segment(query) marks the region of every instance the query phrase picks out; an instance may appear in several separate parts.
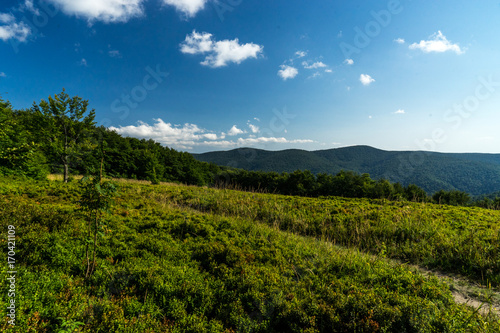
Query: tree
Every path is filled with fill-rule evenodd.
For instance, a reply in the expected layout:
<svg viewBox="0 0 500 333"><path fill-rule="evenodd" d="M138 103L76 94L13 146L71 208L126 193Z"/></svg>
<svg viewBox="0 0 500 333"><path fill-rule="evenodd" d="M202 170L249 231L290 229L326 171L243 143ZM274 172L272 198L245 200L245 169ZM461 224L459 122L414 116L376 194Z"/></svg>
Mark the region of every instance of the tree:
<svg viewBox="0 0 500 333"><path fill-rule="evenodd" d="M429 199L426 192L421 188L414 184L409 184L405 189L405 195L406 199L410 201L421 202L425 202L429 201Z"/></svg>
<svg viewBox="0 0 500 333"><path fill-rule="evenodd" d="M38 116L39 120L38 125L43 138L46 140L46 148L60 159L64 169L64 182L68 182L70 161L74 158L78 157L82 149L88 142L89 135L94 125L95 113L94 109L87 113L88 101L76 96L70 98L63 87L62 93L53 95L54 97L49 96L48 101L42 100L38 105L34 103L32 109Z"/></svg>
<svg viewBox="0 0 500 333"><path fill-rule="evenodd" d="M463 206L467 205L470 201L470 196L468 193L456 190L452 190L448 191L440 190L433 195L432 198L435 202L439 204L443 204L459 206Z"/></svg>
<svg viewBox="0 0 500 333"><path fill-rule="evenodd" d="M39 150L39 146L32 141L28 132L18 120L17 112L13 110L9 102L3 101L0 97L0 174L14 174L26 176L39 179L45 178L48 173L45 157Z"/></svg>
<svg viewBox="0 0 500 333"><path fill-rule="evenodd" d="M103 214L108 213L111 207L115 195L117 191L117 187L115 183L108 181L103 181L103 177L104 151L102 145L99 150L101 157L100 170L93 172L94 176L87 176L81 179L81 196L79 201L80 209L85 213L87 221L87 232L85 256L87 263L85 278L87 279L94 273L96 266L96 257L98 242L97 235L105 236L103 232L106 228L106 223L102 218ZM92 249L89 248L92 244Z"/></svg>

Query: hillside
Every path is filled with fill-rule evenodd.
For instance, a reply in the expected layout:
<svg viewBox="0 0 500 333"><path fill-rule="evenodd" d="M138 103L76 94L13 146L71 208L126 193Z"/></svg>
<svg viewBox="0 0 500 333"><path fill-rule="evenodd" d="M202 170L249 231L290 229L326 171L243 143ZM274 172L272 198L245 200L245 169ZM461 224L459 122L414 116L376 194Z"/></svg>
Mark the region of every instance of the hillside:
<svg viewBox="0 0 500 333"><path fill-rule="evenodd" d="M78 328L80 332L439 332L500 332L498 317L488 303L498 306L498 295L492 291L498 289L500 266L498 246L500 211L378 200L336 198L318 199L211 189L168 184L152 185L147 182L121 181L117 183L119 194L107 216L96 257L97 269L89 280L85 280L85 216L79 212L80 189L77 183L17 180L12 178L0 178L0 224L3 230L16 230L16 245L11 249L16 257L17 320L15 330L7 324L6 308L2 306L0 329L5 332L71 332ZM456 273L483 285L491 283L492 288L479 292L482 311L455 302L449 285L431 276L427 276L401 261ZM0 298L5 305L9 286L3 283ZM7 257L8 246L2 246L2 253Z"/></svg>
<svg viewBox="0 0 500 333"><path fill-rule="evenodd" d="M442 189L447 190L459 190L475 195L489 194L500 190L500 154L471 154L399 151L385 151L366 146L355 146L343 148L314 151L295 150L269 151L247 148L243 148L227 151L210 152L201 154L192 154L196 159L221 165L253 170L284 172L292 172L296 170L309 170L314 173L324 173L335 174L342 170L348 170L360 173L367 173L374 179L384 178L392 182L398 182L403 185L416 184L430 194Z"/></svg>

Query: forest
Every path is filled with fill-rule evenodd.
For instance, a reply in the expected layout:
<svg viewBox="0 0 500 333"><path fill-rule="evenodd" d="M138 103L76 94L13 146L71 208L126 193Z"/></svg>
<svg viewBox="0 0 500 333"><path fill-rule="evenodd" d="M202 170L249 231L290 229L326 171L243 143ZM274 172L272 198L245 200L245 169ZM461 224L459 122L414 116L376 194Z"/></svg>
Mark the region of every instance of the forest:
<svg viewBox="0 0 500 333"><path fill-rule="evenodd" d="M196 160L190 153L177 151L152 140L124 137L102 126L96 126L96 111L87 109L89 102L77 96L71 97L64 90L39 102L34 102L31 108L19 110L13 109L10 103L0 98L0 174L21 176L37 179L43 179L50 173L63 174L65 182L71 181L74 175L85 175L99 168L101 160L108 175L117 178L124 178L150 181L154 184L161 182L172 182L190 185L219 187L279 194L312 197L342 196L342 197L399 200L406 200L418 202L430 202L463 206L472 205L495 209L500 208L500 197L489 197L473 198L467 193L455 190L441 190L431 194L427 193L420 187L414 184L404 186L399 183L392 183L385 179L373 180L368 173L359 174L345 169L335 174L327 173L314 174L308 170L297 170L293 172L274 172L252 171L222 166Z"/></svg>

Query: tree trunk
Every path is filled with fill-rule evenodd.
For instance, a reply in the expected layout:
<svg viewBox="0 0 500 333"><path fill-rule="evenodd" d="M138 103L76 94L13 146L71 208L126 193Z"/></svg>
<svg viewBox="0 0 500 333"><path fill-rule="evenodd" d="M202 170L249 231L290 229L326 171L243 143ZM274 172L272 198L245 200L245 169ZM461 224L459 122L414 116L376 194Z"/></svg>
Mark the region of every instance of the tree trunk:
<svg viewBox="0 0 500 333"><path fill-rule="evenodd" d="M64 171L64 183L66 183L68 182L69 174L69 166L68 157L67 155L63 157Z"/></svg>

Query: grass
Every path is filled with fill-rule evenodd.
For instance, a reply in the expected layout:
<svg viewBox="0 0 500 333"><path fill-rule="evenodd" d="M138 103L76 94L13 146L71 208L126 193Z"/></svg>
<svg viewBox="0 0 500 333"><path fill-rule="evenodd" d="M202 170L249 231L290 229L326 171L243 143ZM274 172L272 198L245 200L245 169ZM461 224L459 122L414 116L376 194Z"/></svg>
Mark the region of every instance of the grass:
<svg viewBox="0 0 500 333"><path fill-rule="evenodd" d="M190 207L199 211L230 217L243 218L261 222L278 229L312 237L368 252L452 273L458 273L484 285L498 286L500 282L500 211L488 210L475 207L460 207L422 203L398 202L382 200L338 198L309 198L190 187L165 187L150 194L159 202L172 202L181 207Z"/></svg>
<svg viewBox="0 0 500 333"><path fill-rule="evenodd" d="M425 206L420 213L411 213L418 205L339 199L310 199L171 185L154 185L120 182L120 192L111 213L107 215L108 230L100 241L97 271L87 283L83 279L85 245L82 233L84 221L77 211L78 192L76 183L36 182L0 177L0 230L7 231L7 225L15 225L17 233L16 252L18 277L17 286L17 321L14 329L6 321L0 322L0 330L7 332L357 332L500 332L500 321L492 314L482 316L472 308L455 303L448 286L433 277L427 277L406 265L396 264L385 258L395 255L390 239L395 233L385 236L385 249L359 245L365 240L374 239L382 232L370 230L373 221L393 221L383 229L389 232L398 223L406 227L412 225L408 220L417 216L435 215L438 222L452 224L461 213L454 211L446 218L447 207ZM482 219L474 217L479 223L490 223L489 211L480 210ZM2 283L0 294L3 303L7 300L7 285ZM334 230L334 216L346 219ZM7 242L2 237L0 244L5 257ZM0 307L0 315L6 319L6 307ZM377 256L361 252L372 250L376 248ZM347 245L352 248L340 247L333 243ZM6 265L2 265L2 273L6 275ZM437 233L449 234L439 228Z"/></svg>

